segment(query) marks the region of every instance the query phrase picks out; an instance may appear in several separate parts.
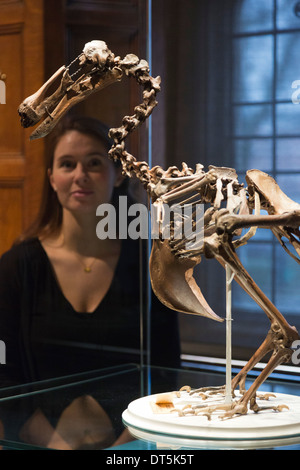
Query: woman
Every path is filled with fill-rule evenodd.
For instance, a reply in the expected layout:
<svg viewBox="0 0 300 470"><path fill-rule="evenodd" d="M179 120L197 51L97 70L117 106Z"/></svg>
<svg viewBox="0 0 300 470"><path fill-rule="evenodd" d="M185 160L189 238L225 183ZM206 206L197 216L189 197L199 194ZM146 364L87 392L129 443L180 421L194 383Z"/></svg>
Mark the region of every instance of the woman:
<svg viewBox="0 0 300 470"><path fill-rule="evenodd" d="M100 204L109 203L117 204L118 196L126 193L127 181L123 178L120 166L108 159L107 153L112 144L107 136L107 128L96 120L89 118L69 118L60 123L53 137L53 151L49 154L51 159L47 166L47 176L41 210L36 222L0 260L0 322L1 340L5 342L7 361L1 377L3 386L19 384L91 370L139 360L141 307L140 286L140 241L122 240L116 238L100 240L96 233L97 218L96 209ZM176 314L165 309L154 297L152 303L151 360L153 364L177 366L179 358L179 344ZM89 396L89 403L76 400L71 404L81 420L85 409L94 417L97 412L102 413L96 400ZM25 440L32 440L32 417L26 431L21 431ZM51 413L43 403L42 414L34 415L34 423ZM60 403L59 417L65 413L70 403ZM95 431L97 443L101 440ZM169 340L166 346L166 334Z"/></svg>

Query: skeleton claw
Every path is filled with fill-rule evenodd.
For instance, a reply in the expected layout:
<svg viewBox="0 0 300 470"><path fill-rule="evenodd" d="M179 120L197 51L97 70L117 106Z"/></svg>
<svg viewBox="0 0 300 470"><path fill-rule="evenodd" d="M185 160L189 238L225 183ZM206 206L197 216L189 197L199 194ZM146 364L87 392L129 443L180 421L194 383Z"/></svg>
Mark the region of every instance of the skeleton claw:
<svg viewBox="0 0 300 470"><path fill-rule="evenodd" d="M190 392L191 391L191 387L187 385L182 387L181 387L179 391L185 391Z"/></svg>
<svg viewBox="0 0 300 470"><path fill-rule="evenodd" d="M259 395L261 394L257 395L257 397L259 400L263 400L268 401L270 397L275 397L276 399L276 395L272 393L265 393L267 394Z"/></svg>
<svg viewBox="0 0 300 470"><path fill-rule="evenodd" d="M282 404L283 405L279 405L275 408L274 409L275 411L279 411L280 412L284 409L290 410L288 409L290 408L286 405Z"/></svg>

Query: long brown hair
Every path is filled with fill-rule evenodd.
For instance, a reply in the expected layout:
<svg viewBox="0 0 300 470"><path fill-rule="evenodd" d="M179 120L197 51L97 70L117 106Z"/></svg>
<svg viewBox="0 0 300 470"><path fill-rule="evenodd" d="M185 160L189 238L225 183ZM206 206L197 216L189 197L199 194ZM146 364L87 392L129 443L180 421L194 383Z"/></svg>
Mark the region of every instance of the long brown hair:
<svg viewBox="0 0 300 470"><path fill-rule="evenodd" d="M62 207L57 197L56 193L51 186L48 175L48 169L53 169L54 152L57 145L62 136L71 130L75 130L83 134L91 136L99 140L104 145L108 152L112 146L112 142L108 135L109 128L105 124L94 118L88 117L69 116L59 122L49 139L49 145L46 152L45 159L45 172L42 196L40 208L36 219L30 227L24 231L16 241L16 243L32 238L44 238L54 234L60 230L62 222ZM117 205L119 196L127 194L128 186L128 180L126 177L121 185L114 189L112 200L113 204ZM117 167L121 166L119 162L114 162Z"/></svg>

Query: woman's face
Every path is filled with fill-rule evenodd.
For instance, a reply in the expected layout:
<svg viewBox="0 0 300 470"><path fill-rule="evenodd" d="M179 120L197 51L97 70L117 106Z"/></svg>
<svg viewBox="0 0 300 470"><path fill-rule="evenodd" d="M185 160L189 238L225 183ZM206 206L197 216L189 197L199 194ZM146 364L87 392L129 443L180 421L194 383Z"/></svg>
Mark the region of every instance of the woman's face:
<svg viewBox="0 0 300 470"><path fill-rule="evenodd" d="M50 182L63 208L71 211L90 212L96 213L96 208L101 204L110 202L114 188L120 185L122 181L121 170L117 169L109 159L105 148L101 141L94 137L79 132L75 130L70 130L60 138L54 152L53 168L49 172Z"/></svg>

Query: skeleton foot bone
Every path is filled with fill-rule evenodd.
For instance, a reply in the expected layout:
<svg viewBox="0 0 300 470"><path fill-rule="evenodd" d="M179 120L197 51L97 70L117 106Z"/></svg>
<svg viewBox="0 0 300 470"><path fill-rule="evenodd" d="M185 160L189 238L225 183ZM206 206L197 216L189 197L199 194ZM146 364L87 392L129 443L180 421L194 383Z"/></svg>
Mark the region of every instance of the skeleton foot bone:
<svg viewBox="0 0 300 470"><path fill-rule="evenodd" d="M269 410L279 412L290 408L284 404L264 406L260 406L257 404L257 400L263 400L268 401L273 398L277 398L275 394L271 393L260 394L251 398L251 400L245 400L243 395L237 398L234 394L231 403L224 403L225 393L225 387L204 387L197 389L192 389L188 386L185 386L180 389L179 393L184 392L188 392L188 397L183 396L184 402L184 406L176 406L170 411L173 413L177 412L179 417L190 416L204 416L210 421L214 415L218 417L218 419L229 419L239 415L246 415L250 411L256 413ZM198 398L200 403L195 403L195 396ZM189 397L192 398L191 403L188 403ZM210 400L210 404L205 403Z"/></svg>

